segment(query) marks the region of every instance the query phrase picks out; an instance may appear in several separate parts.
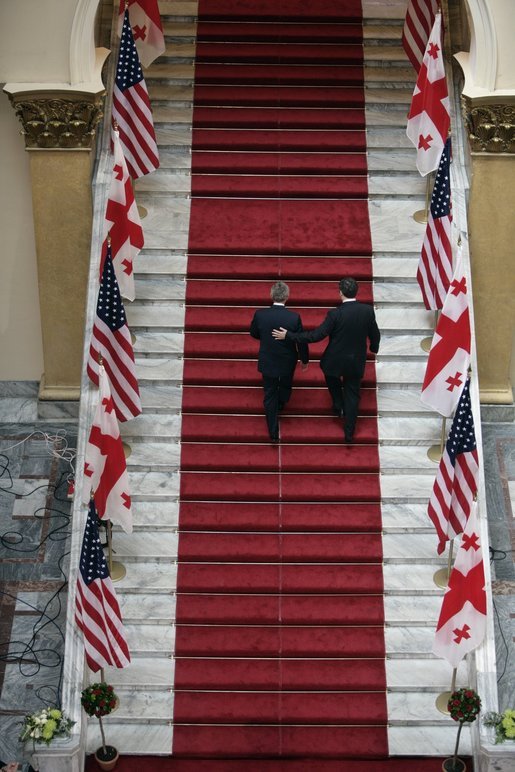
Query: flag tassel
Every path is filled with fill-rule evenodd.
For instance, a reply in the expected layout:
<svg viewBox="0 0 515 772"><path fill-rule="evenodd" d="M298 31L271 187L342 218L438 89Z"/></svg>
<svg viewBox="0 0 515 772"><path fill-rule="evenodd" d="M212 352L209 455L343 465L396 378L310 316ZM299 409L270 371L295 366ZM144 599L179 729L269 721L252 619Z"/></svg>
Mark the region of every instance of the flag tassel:
<svg viewBox="0 0 515 772"><path fill-rule="evenodd" d="M126 568L121 562L113 560L112 533L112 524L110 520L107 527L108 553L108 563L110 576L112 581L115 582L119 581L125 577L126 573Z"/></svg>
<svg viewBox="0 0 515 772"><path fill-rule="evenodd" d="M456 689L456 684L457 668L453 668L452 675L450 691L441 692L436 699L435 704L436 708L444 715L449 715L450 713L447 706L451 695Z"/></svg>

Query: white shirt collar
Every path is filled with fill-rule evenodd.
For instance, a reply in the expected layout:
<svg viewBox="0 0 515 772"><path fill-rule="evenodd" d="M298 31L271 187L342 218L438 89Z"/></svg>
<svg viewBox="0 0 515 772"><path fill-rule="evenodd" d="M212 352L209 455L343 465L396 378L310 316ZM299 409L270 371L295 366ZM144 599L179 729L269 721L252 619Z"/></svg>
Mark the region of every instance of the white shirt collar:
<svg viewBox="0 0 515 772"><path fill-rule="evenodd" d="M285 306L285 303L275 302L273 302L273 305L278 306Z"/></svg>
<svg viewBox="0 0 515 772"><path fill-rule="evenodd" d="M342 303L349 302L355 302L356 300L356 298L342 298Z"/></svg>

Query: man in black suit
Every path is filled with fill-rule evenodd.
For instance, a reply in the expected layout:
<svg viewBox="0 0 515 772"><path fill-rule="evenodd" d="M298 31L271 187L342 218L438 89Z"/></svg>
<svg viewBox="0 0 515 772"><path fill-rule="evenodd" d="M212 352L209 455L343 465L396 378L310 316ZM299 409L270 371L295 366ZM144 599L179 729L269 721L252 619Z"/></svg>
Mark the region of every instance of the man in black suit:
<svg viewBox="0 0 515 772"><path fill-rule="evenodd" d="M279 440L279 430L278 413L290 399L294 370L299 356L306 370L309 358L307 342L296 343L290 340L274 341L271 334L274 326L300 334L303 329L299 314L286 309L285 304L289 296L289 287L283 281L277 281L271 289L272 306L255 312L250 329L251 336L259 340L258 371L262 373L264 393L264 404L270 439L275 442Z"/></svg>
<svg viewBox="0 0 515 772"><path fill-rule="evenodd" d="M278 341L286 340L316 342L329 336L329 341L319 363L324 374L327 386L332 398L334 412L344 419L345 442L352 442L357 417L360 387L365 367L367 352L367 339L370 343L370 352L377 353L379 348L380 334L376 321L373 306L356 301L358 286L354 279L347 277L340 280L339 287L342 303L329 311L323 323L313 331L302 333L292 332L282 328L273 330L272 335Z"/></svg>

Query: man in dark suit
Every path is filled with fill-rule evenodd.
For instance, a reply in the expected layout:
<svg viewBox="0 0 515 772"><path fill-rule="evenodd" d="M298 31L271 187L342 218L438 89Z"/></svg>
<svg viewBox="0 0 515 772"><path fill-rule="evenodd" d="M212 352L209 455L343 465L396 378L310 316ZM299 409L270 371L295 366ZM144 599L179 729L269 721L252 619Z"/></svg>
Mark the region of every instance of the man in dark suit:
<svg viewBox="0 0 515 772"><path fill-rule="evenodd" d="M339 287L342 303L329 311L323 323L313 331L303 333L291 332L284 328L273 330L272 335L278 341L317 342L329 336L329 341L319 363L324 374L327 387L331 395L335 413L344 419L345 442L352 442L357 417L360 387L365 367L367 352L367 339L371 353L377 353L379 348L380 334L376 321L373 306L356 301L358 286L354 279L347 277L340 280Z"/></svg>
<svg viewBox="0 0 515 772"><path fill-rule="evenodd" d="M279 440L279 428L278 413L290 399L294 370L299 356L303 365L303 369L307 368L309 358L307 342L297 344L291 340L274 341L271 333L275 326L300 334L303 329L299 314L286 309L285 304L289 296L289 287L283 281L277 281L271 289L272 306L256 311L250 327L250 335L259 340L258 370L262 373L264 393L264 404L270 439L275 442Z"/></svg>

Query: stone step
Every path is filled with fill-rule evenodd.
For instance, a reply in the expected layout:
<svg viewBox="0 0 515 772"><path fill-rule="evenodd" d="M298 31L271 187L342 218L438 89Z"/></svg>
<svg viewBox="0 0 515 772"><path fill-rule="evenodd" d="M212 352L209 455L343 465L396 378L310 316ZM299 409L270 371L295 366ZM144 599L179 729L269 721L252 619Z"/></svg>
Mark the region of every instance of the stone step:
<svg viewBox="0 0 515 772"><path fill-rule="evenodd" d="M185 16L196 17L198 10L198 0L159 0L158 7L162 17L174 16L172 17L183 17Z"/></svg>
<svg viewBox="0 0 515 772"><path fill-rule="evenodd" d="M144 731L135 731L133 724L116 719L116 713L105 718L106 724L108 723L108 743L113 744L125 755L169 756L172 748L173 732L171 717L166 721L145 726ZM88 723L87 742L86 753L94 753L102 744L98 721L92 720Z"/></svg>
<svg viewBox="0 0 515 772"><path fill-rule="evenodd" d="M385 627L385 643L387 656L392 659L409 659L413 657L420 659L427 658L435 658L432 649L434 638L434 628L422 627L414 625L407 625L403 627ZM409 662L405 665L409 668Z"/></svg>
<svg viewBox="0 0 515 772"><path fill-rule="evenodd" d="M379 450L381 470L386 474L410 474L416 472L430 474L434 476L436 473L436 465L427 457L427 446L399 445L382 445Z"/></svg>
<svg viewBox="0 0 515 772"><path fill-rule="evenodd" d="M124 624L131 624L170 625L175 618L176 599L174 594L170 591L163 593L146 594L142 593L118 593L118 599Z"/></svg>
<svg viewBox="0 0 515 772"><path fill-rule="evenodd" d="M132 563L144 563L148 561L158 563L176 561L177 557L178 537L177 533L156 531L150 532L140 532L128 534L122 531L117 531L113 538L113 544L116 550L116 559L122 561L126 566ZM168 574L169 587L173 587L176 579L176 573ZM153 589L153 583L149 586Z"/></svg>
<svg viewBox="0 0 515 772"><path fill-rule="evenodd" d="M125 627L131 658L140 657L166 656L173 652L175 643L175 626L138 624L125 625ZM155 696L161 694L156 691ZM136 692L132 695L136 699ZM122 698L120 708L124 701ZM137 694L145 694L141 692Z"/></svg>
<svg viewBox="0 0 515 772"><path fill-rule="evenodd" d="M162 21L163 31L166 39L172 40L177 39L188 38L195 39L197 26L196 22L192 21L180 21L163 19ZM395 27L391 27L392 37L395 35Z"/></svg>
<svg viewBox="0 0 515 772"><path fill-rule="evenodd" d="M157 562L143 562L139 560L128 559L125 547L127 539L121 538L126 536L116 525L113 535L113 543L116 559L124 564L126 571L125 576L114 584L117 594L130 594L149 595L169 592L176 586L177 576L177 566L174 558ZM153 525L148 525L147 530L159 527L159 531L155 533L154 537L159 536L159 538L170 537L177 539L177 534L173 532L167 533L159 526ZM131 534L127 535L129 539L133 537L139 539L142 535L136 531ZM133 514L136 521L137 513L133 504Z"/></svg>
<svg viewBox="0 0 515 772"><path fill-rule="evenodd" d="M399 198L390 200L386 199L369 201L369 213L371 225L373 251L393 251L415 253L419 252L423 242L426 226L417 222L413 218L414 212L425 207L425 201L424 197L403 200Z"/></svg>
<svg viewBox="0 0 515 772"><path fill-rule="evenodd" d="M421 533L383 534L383 559L386 564L384 568L385 589L389 592L408 595L441 593L432 580L433 573L441 566L447 566L447 556L437 556L437 545L438 541L432 524L428 518L428 533ZM409 571L410 579L408 588L406 580L406 571Z"/></svg>
<svg viewBox="0 0 515 772"><path fill-rule="evenodd" d="M397 172L409 172L416 169L416 152L414 147L410 148L382 149L381 148L368 150L367 156L367 160L369 172L369 177L373 177L376 172L386 172L390 171Z"/></svg>
<svg viewBox="0 0 515 772"><path fill-rule="evenodd" d="M135 500L141 499L159 501L164 499L175 498L179 495L179 477L178 473L149 472L131 472L129 469L129 481L132 499Z"/></svg>

